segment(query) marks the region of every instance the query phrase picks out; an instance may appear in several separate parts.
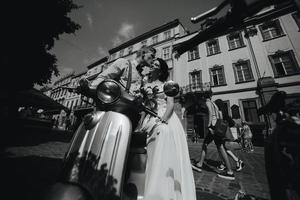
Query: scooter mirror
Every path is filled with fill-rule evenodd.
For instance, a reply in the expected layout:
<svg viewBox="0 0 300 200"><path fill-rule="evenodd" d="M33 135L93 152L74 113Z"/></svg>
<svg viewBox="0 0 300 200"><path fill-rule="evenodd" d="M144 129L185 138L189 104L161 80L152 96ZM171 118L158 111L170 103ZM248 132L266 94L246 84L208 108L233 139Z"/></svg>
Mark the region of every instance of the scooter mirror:
<svg viewBox="0 0 300 200"><path fill-rule="evenodd" d="M164 85L163 88L164 92L167 96L174 97L177 95L178 95L179 91L179 87L178 83L175 82L170 80L171 81L167 81Z"/></svg>

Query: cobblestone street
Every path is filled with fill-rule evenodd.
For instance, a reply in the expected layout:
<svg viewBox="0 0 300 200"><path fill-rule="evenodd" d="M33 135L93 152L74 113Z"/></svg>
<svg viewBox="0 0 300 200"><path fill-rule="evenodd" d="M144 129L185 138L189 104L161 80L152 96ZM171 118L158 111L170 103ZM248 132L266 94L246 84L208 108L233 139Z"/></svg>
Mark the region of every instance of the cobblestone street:
<svg viewBox="0 0 300 200"><path fill-rule="evenodd" d="M240 189L246 192L246 193L262 199L270 199L268 185L265 170L263 148L261 147L255 147L255 151L252 153L248 153L241 151L240 147L235 143L226 146L234 150L233 152L242 160L245 162L245 166L241 172L235 172L235 180L233 181L227 180L217 177L217 162L216 162L219 158L215 145L213 143L208 146L208 154L205 162L207 165L201 173L194 171L195 182L197 190L204 191L209 193L214 194L225 199L233 199L235 195ZM191 159L195 159L198 160L199 158L201 147L201 143L193 143L189 144L190 154ZM234 170L235 164L232 159L230 159Z"/></svg>
<svg viewBox="0 0 300 200"><path fill-rule="evenodd" d="M68 141L55 141L54 139L49 141L42 141L24 145L20 144L7 147L4 152L3 165L0 167L4 168L1 175L6 183L4 190L10 197L10 200L19 199L19 198L31 200L37 199L43 190L57 179L64 155L69 145ZM264 162L263 148L257 146L254 153L247 153L239 151L237 145L231 145L232 148L236 148L235 152L245 163L245 168L240 172L235 172L236 180L230 181L217 177L215 168L218 157L215 147L212 143L208 149L208 155L206 161L209 167L204 168L203 173L194 172L198 199L205 200L215 200L233 199L235 194L241 189L247 193L253 195L259 199L270 199L268 191L268 186L265 173ZM191 159L197 159L200 152L201 143L194 143L189 145ZM231 165L235 166L233 161Z"/></svg>

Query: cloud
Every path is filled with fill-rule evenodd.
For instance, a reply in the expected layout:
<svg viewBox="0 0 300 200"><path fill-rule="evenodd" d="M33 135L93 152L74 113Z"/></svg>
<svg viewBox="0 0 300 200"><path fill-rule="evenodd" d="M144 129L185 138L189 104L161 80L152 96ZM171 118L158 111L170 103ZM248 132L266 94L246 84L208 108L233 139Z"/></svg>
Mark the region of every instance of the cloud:
<svg viewBox="0 0 300 200"><path fill-rule="evenodd" d="M99 55L104 57L105 56L107 55L107 51L105 50L106 49L101 46L100 45L97 49Z"/></svg>
<svg viewBox="0 0 300 200"><path fill-rule="evenodd" d="M116 36L113 40L112 38L113 47L117 46L122 43L122 41L120 37L121 36Z"/></svg>
<svg viewBox="0 0 300 200"><path fill-rule="evenodd" d="M126 23L122 23L121 27L118 32L118 34L126 39L130 39L130 38L134 37L135 33L134 35L134 25L130 24L125 22Z"/></svg>
<svg viewBox="0 0 300 200"><path fill-rule="evenodd" d="M88 23L89 27L92 28L93 28L93 19L91 14L89 13L87 13L86 16Z"/></svg>
<svg viewBox="0 0 300 200"><path fill-rule="evenodd" d="M134 36L135 38L135 29L134 25L127 22L123 22L120 27L118 31L117 30L117 34L112 40L113 46L116 46L122 43L123 42L133 38Z"/></svg>
<svg viewBox="0 0 300 200"><path fill-rule="evenodd" d="M72 68L68 67L63 67L60 71L61 75L63 75L64 73L64 75L73 73L76 71Z"/></svg>

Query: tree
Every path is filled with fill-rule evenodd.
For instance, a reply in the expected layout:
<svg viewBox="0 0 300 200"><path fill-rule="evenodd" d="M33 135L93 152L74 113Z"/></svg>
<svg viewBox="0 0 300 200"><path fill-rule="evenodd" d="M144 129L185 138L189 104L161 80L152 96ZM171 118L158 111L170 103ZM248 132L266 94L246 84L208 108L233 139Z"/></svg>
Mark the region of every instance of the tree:
<svg viewBox="0 0 300 200"><path fill-rule="evenodd" d="M53 74L57 76L59 72L56 64L57 58L52 54L48 51L53 47L55 39L59 39L59 36L64 33L68 34L73 33L80 28L80 25L74 22L67 16L72 10L80 8L80 7L72 2L72 0L53 0L31 1L16 0L14 1L6 0L1 7L3 8L0 15L2 20L1 27L2 32L1 43L1 64L2 76L7 77L6 79L1 78L0 87L9 91L13 91L32 88L34 84L42 85L49 83ZM3 81L8 79L9 83Z"/></svg>

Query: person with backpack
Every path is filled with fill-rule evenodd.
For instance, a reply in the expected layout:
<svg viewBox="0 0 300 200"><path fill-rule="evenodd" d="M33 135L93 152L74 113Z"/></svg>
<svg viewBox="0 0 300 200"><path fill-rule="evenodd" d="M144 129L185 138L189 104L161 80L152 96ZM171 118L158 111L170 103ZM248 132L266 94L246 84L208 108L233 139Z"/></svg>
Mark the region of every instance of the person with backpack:
<svg viewBox="0 0 300 200"><path fill-rule="evenodd" d="M206 154L207 154L207 146L213 141L214 141L218 151L220 157L223 161L224 162L226 167L226 171L222 171L221 173L218 173L218 177L219 177L230 180L234 180L235 178L233 171L232 171L230 162L227 154L224 147L225 145L225 138L219 137L219 136L215 134L215 126L217 122L218 119L222 119L222 114L219 110L218 106L211 100L212 95L212 91L211 90L204 92L204 96L206 99L206 105L208 109L209 112L208 117L208 133L205 138L202 145L202 151L201 149L200 159L198 162L192 163L192 167L195 171L200 172L202 172L202 168Z"/></svg>

